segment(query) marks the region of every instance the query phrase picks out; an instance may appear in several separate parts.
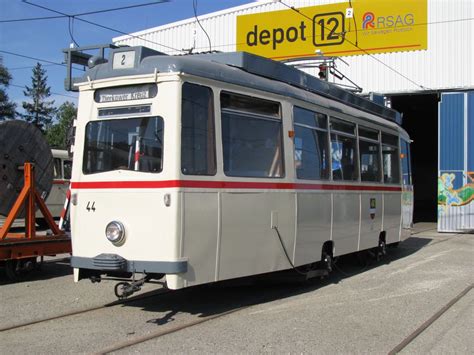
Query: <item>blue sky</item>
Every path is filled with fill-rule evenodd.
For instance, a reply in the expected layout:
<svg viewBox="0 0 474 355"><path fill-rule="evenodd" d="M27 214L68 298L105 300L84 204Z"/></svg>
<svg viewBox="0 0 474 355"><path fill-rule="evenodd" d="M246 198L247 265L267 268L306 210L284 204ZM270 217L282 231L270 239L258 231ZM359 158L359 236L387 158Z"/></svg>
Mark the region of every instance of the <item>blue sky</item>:
<svg viewBox="0 0 474 355"><path fill-rule="evenodd" d="M69 47L71 40L67 18L44 20L0 23L0 50L60 63L64 60L62 49ZM194 16L192 0L172 0L160 4L113 12L85 16L81 18L128 33L134 32L188 18ZM74 14L152 2L152 0L29 0L27 1L68 14ZM17 109L21 110L21 102L26 100L23 94L24 85L31 85L32 68L37 61L0 52L3 59L3 63L9 70L13 78L8 91L11 100L17 103ZM58 14L32 6L20 0L0 0L0 21L6 20L53 16ZM106 43L111 43L112 39L120 34L77 21L74 21L73 34L77 43L82 46ZM66 73L66 67L42 63L47 71L48 83L53 93L52 98L57 106L66 101L77 102L75 93L64 91L64 80ZM198 0L197 13L200 15L252 2L252 0Z"/></svg>

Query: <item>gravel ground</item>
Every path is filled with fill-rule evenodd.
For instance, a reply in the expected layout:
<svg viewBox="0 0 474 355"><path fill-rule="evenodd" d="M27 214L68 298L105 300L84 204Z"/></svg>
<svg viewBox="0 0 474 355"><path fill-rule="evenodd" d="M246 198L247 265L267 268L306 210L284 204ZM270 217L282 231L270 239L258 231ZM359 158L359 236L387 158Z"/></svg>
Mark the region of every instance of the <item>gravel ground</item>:
<svg viewBox="0 0 474 355"><path fill-rule="evenodd" d="M92 312L0 333L0 353L93 353L119 342L185 324L191 321L233 310L238 311L187 329L120 350L121 353L349 353L387 353L424 322L474 281L474 234L439 234L430 229L434 226L419 224L416 230L417 234L401 244L399 248L389 250L389 255L384 261L363 267L350 258L340 260L338 268L329 278L303 283L283 283L268 279L265 283L251 284L209 285L171 292L121 305L109 307ZM69 265L62 261L44 265L43 271L27 281L11 284L1 279L0 327L108 303L114 301L113 282L94 284L84 281L74 285ZM470 292L404 349L402 353L470 353L474 347L474 290ZM161 286L147 284L141 293L152 292ZM240 310L240 306L251 306Z"/></svg>

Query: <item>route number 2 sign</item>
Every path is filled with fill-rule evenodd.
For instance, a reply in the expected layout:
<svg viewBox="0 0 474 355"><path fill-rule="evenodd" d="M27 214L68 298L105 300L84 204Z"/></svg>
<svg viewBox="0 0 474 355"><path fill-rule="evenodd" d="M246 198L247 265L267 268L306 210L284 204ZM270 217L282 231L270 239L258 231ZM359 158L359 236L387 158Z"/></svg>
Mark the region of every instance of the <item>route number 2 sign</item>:
<svg viewBox="0 0 474 355"><path fill-rule="evenodd" d="M135 51L126 51L122 52L114 53L113 60L113 69L124 69L133 68L135 63Z"/></svg>

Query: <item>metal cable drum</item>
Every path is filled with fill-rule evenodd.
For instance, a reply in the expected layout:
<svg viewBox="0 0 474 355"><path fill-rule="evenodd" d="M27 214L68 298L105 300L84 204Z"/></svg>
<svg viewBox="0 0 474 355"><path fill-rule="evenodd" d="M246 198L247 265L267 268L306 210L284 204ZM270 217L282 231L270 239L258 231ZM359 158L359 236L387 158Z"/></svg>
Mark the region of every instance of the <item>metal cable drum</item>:
<svg viewBox="0 0 474 355"><path fill-rule="evenodd" d="M24 185L24 174L23 169L24 163L29 162L34 164L36 189L45 200L52 188L54 170L52 152L45 138L40 130L35 126L24 121L18 120L9 120L7 121L0 121L0 215L7 216L15 202ZM18 217L24 217L24 211L22 211Z"/></svg>

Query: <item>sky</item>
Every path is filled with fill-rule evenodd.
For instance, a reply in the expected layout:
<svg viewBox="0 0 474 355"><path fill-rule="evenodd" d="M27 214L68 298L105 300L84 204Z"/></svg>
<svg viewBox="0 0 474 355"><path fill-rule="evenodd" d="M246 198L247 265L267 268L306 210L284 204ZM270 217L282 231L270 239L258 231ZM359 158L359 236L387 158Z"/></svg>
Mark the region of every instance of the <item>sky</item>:
<svg viewBox="0 0 474 355"><path fill-rule="evenodd" d="M23 95L24 85L31 86L32 68L38 61L2 52L4 51L57 63L64 62L63 48L68 48L72 41L69 32L69 22L67 17L32 21L2 22L8 20L58 16L58 14L33 6L21 0L0 0L0 54L3 58L3 65L7 67L13 78L7 91L11 101L17 102L17 110L21 112L21 103L28 99ZM170 1L137 8L84 16L80 18L128 33L134 32L194 17L193 0L170 0ZM154 0L28 0L28 2L52 9L69 15L133 5L150 3ZM118 33L75 20L71 29L75 40L80 46L111 43L113 38L121 35ZM66 67L42 62L47 72L48 81L52 94L50 99L55 101L55 107L66 101L77 103L77 93L64 91L64 81L66 74ZM201 15L252 2L252 0L197 0L197 14Z"/></svg>

